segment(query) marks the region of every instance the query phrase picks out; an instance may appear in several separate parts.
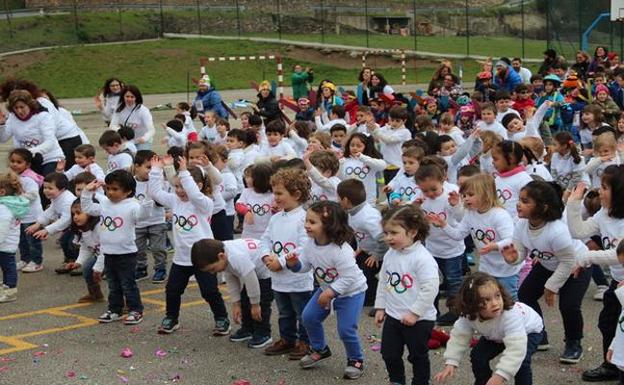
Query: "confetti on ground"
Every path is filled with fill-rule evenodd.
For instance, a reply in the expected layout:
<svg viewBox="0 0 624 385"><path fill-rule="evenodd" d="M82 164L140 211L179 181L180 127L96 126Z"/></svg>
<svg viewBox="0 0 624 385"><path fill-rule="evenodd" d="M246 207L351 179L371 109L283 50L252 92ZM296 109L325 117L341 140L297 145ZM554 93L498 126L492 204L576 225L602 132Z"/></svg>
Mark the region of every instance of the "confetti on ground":
<svg viewBox="0 0 624 385"><path fill-rule="evenodd" d="M380 343L376 343L371 346L371 350L376 352L381 350L381 345Z"/></svg>
<svg viewBox="0 0 624 385"><path fill-rule="evenodd" d="M5 357L0 357L0 362L11 362L16 360L15 358Z"/></svg>
<svg viewBox="0 0 624 385"><path fill-rule="evenodd" d="M134 355L131 349L127 347L123 349L120 355L124 358L130 358Z"/></svg>
<svg viewBox="0 0 624 385"><path fill-rule="evenodd" d="M7 366L2 366L4 367L0 367L0 373L1 373L5 372L9 370L9 367Z"/></svg>
<svg viewBox="0 0 624 385"><path fill-rule="evenodd" d="M157 349L155 352L155 356L159 358L163 358L167 355L167 351L161 349Z"/></svg>
<svg viewBox="0 0 624 385"><path fill-rule="evenodd" d="M41 357L45 355L46 353L47 352L39 351L32 354L34 355L32 356L37 357Z"/></svg>
<svg viewBox="0 0 624 385"><path fill-rule="evenodd" d="M66 372L66 377L69 378L75 378L76 376L76 372L72 370Z"/></svg>

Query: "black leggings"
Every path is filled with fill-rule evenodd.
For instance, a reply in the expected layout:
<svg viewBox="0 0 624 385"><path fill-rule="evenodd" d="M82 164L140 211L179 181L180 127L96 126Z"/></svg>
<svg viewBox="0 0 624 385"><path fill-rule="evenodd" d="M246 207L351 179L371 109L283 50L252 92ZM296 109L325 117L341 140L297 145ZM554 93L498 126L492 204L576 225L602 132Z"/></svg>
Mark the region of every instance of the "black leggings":
<svg viewBox="0 0 624 385"><path fill-rule="evenodd" d="M59 140L58 142L65 156L65 162L66 160L65 168L66 172L70 168L75 164L75 156L74 152L75 148L82 144L82 140L80 136Z"/></svg>

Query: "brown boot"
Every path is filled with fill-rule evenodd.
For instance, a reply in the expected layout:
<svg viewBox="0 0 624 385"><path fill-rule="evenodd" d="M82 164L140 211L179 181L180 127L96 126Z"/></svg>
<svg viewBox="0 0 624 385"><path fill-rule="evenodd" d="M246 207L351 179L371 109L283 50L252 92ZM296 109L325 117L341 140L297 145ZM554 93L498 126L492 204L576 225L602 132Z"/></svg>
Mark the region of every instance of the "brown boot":
<svg viewBox="0 0 624 385"><path fill-rule="evenodd" d="M299 360L309 353L310 349L309 345L303 342L299 341L297 341L295 348L288 356L289 361L290 360Z"/></svg>
<svg viewBox="0 0 624 385"><path fill-rule="evenodd" d="M283 339L279 339L279 340L272 344L272 345L265 349L264 353L269 356L278 355L289 353L295 349L295 343L290 343Z"/></svg>
<svg viewBox="0 0 624 385"><path fill-rule="evenodd" d="M94 302L94 298L93 297L90 288L88 294L86 294L78 299L78 303L89 303Z"/></svg>

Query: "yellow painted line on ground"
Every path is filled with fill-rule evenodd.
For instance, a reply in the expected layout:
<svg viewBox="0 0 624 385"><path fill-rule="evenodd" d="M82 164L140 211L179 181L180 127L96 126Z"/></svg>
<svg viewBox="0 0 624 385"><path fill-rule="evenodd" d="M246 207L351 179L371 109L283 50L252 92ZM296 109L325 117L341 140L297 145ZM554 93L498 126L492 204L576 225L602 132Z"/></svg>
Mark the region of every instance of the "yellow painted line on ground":
<svg viewBox="0 0 624 385"><path fill-rule="evenodd" d="M73 304L54 307L47 308L33 311L26 312L5 316L0 317L0 322L3 321L13 320L23 318L25 318L37 315L48 314L54 311L61 311L85 307L92 305L91 303L82 303L78 304Z"/></svg>
<svg viewBox="0 0 624 385"><path fill-rule="evenodd" d="M142 302L144 303L156 305L161 307L165 307L166 306L166 302L165 301L148 298L142 298Z"/></svg>
<svg viewBox="0 0 624 385"><path fill-rule="evenodd" d="M9 354L31 349L38 347L38 345L34 344L11 337L0 336L0 343L11 346L10 348L0 349L0 356L2 355Z"/></svg>

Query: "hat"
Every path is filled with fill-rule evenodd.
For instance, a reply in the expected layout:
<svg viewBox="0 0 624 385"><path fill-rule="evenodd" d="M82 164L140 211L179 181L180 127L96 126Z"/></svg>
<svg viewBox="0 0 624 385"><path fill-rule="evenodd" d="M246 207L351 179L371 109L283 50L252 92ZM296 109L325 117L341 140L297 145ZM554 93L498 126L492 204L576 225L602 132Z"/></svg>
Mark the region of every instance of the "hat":
<svg viewBox="0 0 624 385"><path fill-rule="evenodd" d="M508 113L504 115L502 119L501 124L507 129L509 124L515 119L517 119L521 120L521 119L517 114L513 113Z"/></svg>
<svg viewBox="0 0 624 385"><path fill-rule="evenodd" d="M210 81L210 77L206 74L205 76L204 74L200 80L199 79L198 86L204 86L209 88L211 86Z"/></svg>
<svg viewBox="0 0 624 385"><path fill-rule="evenodd" d="M471 102L471 99L466 95L461 95L457 97L456 102L459 106L463 106L466 105Z"/></svg>
<svg viewBox="0 0 624 385"><path fill-rule="evenodd" d="M264 80L259 84L258 89L260 91L264 89L271 90L271 85L268 80Z"/></svg>
<svg viewBox="0 0 624 385"><path fill-rule="evenodd" d="M423 99L423 105L426 106L430 104L437 104L437 99L432 97L427 97Z"/></svg>
<svg viewBox="0 0 624 385"><path fill-rule="evenodd" d="M614 58L619 56L617 52L612 52L614 51L610 52L607 55L608 60L613 60Z"/></svg>
<svg viewBox="0 0 624 385"><path fill-rule="evenodd" d="M549 81L556 82L554 83L561 84L561 80L557 75L553 74L548 74L550 75L545 76L543 80L544 82Z"/></svg>
<svg viewBox="0 0 624 385"><path fill-rule="evenodd" d="M578 79L576 72L571 71L569 75L563 82L562 84L563 88L569 89L582 87L582 85Z"/></svg>
<svg viewBox="0 0 624 385"><path fill-rule="evenodd" d="M470 104L468 104L460 107L460 114L461 116L465 116L472 117L475 113L474 107Z"/></svg>
<svg viewBox="0 0 624 385"><path fill-rule="evenodd" d="M326 81L327 82L323 82L321 86L321 90L323 88L328 88L334 92L336 91L336 87L332 82Z"/></svg>
<svg viewBox="0 0 624 385"><path fill-rule="evenodd" d="M501 66L506 68L508 66L506 62L502 60L498 60L495 65L495 67Z"/></svg>
<svg viewBox="0 0 624 385"><path fill-rule="evenodd" d="M603 84L600 84L595 87L595 92L596 96L599 92L607 92L605 93L609 94L609 90L608 87Z"/></svg>
<svg viewBox="0 0 624 385"><path fill-rule="evenodd" d="M478 79L483 80L487 79L491 79L492 77L492 73L487 71L483 71L478 74Z"/></svg>

